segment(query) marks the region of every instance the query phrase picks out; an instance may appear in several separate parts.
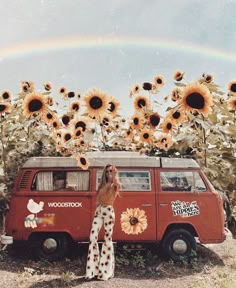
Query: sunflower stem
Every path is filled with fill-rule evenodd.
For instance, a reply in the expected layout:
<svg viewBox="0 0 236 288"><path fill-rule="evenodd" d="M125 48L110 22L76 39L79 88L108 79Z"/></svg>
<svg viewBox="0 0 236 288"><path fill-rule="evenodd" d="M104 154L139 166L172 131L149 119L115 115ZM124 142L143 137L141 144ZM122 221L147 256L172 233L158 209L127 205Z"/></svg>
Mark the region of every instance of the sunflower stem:
<svg viewBox="0 0 236 288"><path fill-rule="evenodd" d="M7 176L7 172L6 159L6 148L4 142L4 131L3 127L2 114L1 116L0 121L1 131L0 129L1 133L1 137L0 140L2 147L2 154L3 168L4 178L6 181Z"/></svg>
<svg viewBox="0 0 236 288"><path fill-rule="evenodd" d="M206 168L207 166L207 156L206 141L206 132L204 127L202 127L203 133L203 137L204 151L204 162ZM203 121L205 121L203 114L202 117Z"/></svg>

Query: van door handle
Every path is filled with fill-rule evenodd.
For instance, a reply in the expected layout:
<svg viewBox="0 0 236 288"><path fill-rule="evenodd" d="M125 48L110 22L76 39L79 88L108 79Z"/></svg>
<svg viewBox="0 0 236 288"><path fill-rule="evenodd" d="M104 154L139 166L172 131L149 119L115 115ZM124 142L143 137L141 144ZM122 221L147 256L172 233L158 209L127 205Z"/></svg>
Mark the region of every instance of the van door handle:
<svg viewBox="0 0 236 288"><path fill-rule="evenodd" d="M163 206L168 206L168 203L160 203L160 206L165 207Z"/></svg>
<svg viewBox="0 0 236 288"><path fill-rule="evenodd" d="M149 203L150 204L142 204L141 206L145 207L149 207L153 205Z"/></svg>

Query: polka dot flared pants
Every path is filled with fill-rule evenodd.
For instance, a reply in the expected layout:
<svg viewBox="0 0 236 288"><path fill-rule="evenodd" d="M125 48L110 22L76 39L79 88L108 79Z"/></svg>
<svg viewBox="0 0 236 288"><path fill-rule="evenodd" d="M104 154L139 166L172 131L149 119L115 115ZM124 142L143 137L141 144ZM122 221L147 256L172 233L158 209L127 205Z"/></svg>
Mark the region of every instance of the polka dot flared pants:
<svg viewBox="0 0 236 288"><path fill-rule="evenodd" d="M90 279L96 276L101 280L107 280L114 276L114 250L112 240L112 236L115 219L114 207L110 206L103 206L99 205L96 209L91 229L90 236L90 242L88 252L87 262L86 269L86 273L85 278ZM98 242L97 241L99 232L103 223L105 232L104 237L104 241L102 245L101 254L99 252Z"/></svg>

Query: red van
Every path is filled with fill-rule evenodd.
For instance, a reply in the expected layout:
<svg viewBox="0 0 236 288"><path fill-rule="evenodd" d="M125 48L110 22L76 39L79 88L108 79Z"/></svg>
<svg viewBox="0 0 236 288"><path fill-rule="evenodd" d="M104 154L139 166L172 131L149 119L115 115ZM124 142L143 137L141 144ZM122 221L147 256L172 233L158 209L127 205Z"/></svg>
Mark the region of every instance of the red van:
<svg viewBox="0 0 236 288"><path fill-rule="evenodd" d="M103 152L87 152L90 164L89 170L83 170L78 167L75 159L66 157L35 157L28 159L21 169L16 179L10 204L10 209L6 219L6 234L13 237L14 241L23 240L33 244L34 252L38 257L53 260L64 257L67 253L70 242L88 242L92 219L95 210L96 192L103 168L107 163L115 165L118 169L120 181L122 185L120 195L116 200L114 205L116 217L113 236L113 242L152 242L159 243L162 250L166 255L174 260L179 260L182 256L190 257L196 248L196 237L202 243L222 243L226 237L224 230L224 216L222 199L203 173L197 163L192 159L151 157L134 152L107 151Z"/></svg>

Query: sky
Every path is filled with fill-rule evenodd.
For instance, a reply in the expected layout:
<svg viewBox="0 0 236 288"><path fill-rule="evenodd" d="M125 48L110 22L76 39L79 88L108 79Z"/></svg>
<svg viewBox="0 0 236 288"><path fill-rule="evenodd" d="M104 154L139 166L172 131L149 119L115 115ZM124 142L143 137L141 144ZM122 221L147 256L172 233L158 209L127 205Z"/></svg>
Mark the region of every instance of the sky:
<svg viewBox="0 0 236 288"><path fill-rule="evenodd" d="M152 80L155 75L159 74L165 78L166 84L159 96L161 100L172 91L173 86L173 73L178 69L185 71L185 78L190 82L195 80L205 73L213 74L217 83L226 91L228 82L236 79L236 20L235 16L236 6L236 0L128 0L26 0L1 0L0 21L0 65L1 69L0 90L9 89L14 95L20 91L20 80L32 80L35 84L37 89L43 91L43 84L51 81L53 88L52 95L58 97L58 87L65 86L69 90L84 94L94 87L98 88L119 100L121 104L121 114L128 115L133 113L132 99L129 98L129 90L134 84ZM164 105L160 99L160 110L164 109Z"/></svg>

